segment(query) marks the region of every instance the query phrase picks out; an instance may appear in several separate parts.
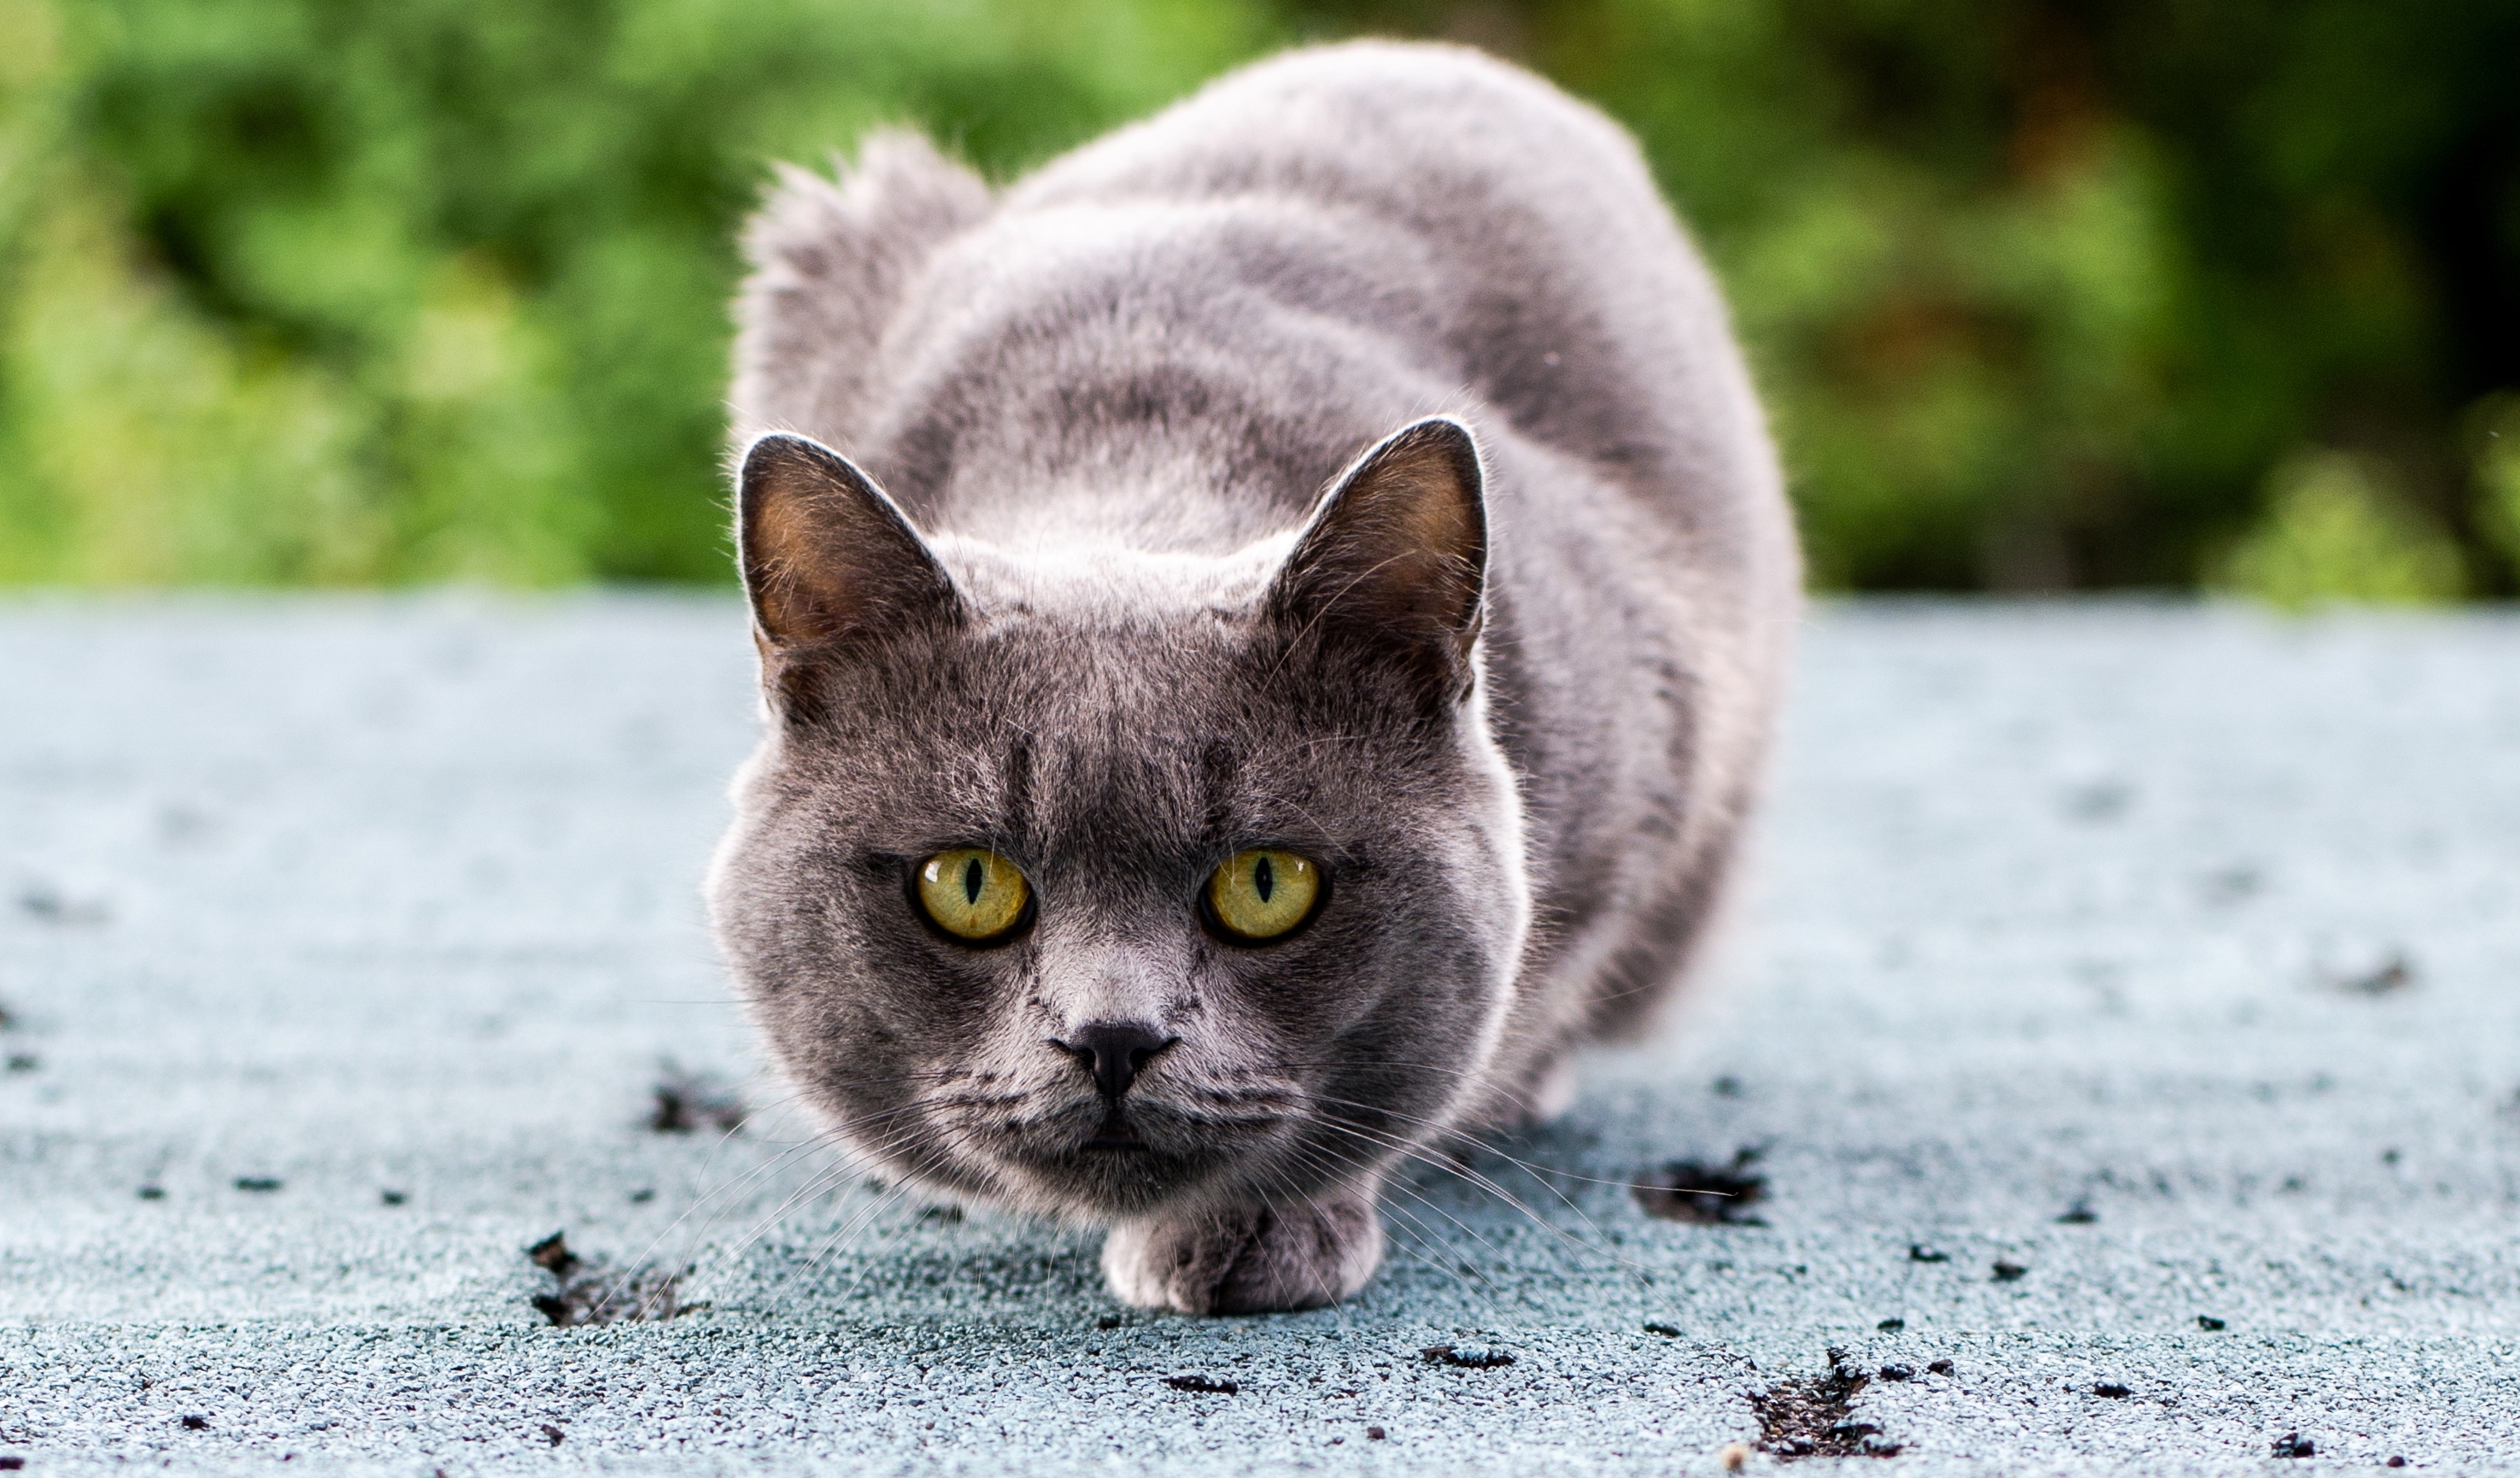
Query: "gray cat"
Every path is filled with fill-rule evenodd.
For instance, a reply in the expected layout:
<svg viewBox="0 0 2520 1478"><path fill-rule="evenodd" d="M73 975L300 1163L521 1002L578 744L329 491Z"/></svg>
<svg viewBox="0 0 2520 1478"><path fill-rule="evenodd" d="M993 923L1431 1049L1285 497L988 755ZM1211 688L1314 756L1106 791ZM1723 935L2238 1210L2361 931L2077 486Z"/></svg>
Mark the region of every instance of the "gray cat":
<svg viewBox="0 0 2520 1478"><path fill-rule="evenodd" d="M709 882L717 933L775 1057L834 1135L904 1178L949 1194L1108 1227L1102 1269L1126 1302L1200 1314L1314 1307L1355 1292L1380 1260L1380 1184L1438 1138L1561 1108L1573 1048L1638 1030L1708 930L1759 777L1799 596L1798 559L1773 451L1720 297L1620 129L1527 73L1456 48L1356 43L1263 62L996 193L914 136L878 134L837 184L790 171L751 228L734 400L742 454L736 520L770 719Z"/></svg>

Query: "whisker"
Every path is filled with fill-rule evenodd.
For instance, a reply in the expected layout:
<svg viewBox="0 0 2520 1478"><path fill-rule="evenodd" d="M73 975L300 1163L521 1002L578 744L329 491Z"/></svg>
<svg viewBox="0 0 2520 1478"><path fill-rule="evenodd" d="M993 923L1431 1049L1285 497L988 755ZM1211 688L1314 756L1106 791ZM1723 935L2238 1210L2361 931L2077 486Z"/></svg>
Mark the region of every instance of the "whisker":
<svg viewBox="0 0 2520 1478"><path fill-rule="evenodd" d="M1570 1244L1604 1256L1641 1280L1644 1270L1628 1257L1590 1245L1544 1218L1490 1178L1472 1168L1428 1154L1421 1145L1385 1137L1330 1114L1321 1114L1316 1120L1341 1129L1368 1143L1377 1143L1399 1155L1455 1176L1497 1196L1533 1223ZM1553 1193L1574 1212L1597 1236L1602 1235L1600 1228L1574 1202L1551 1187Z"/></svg>
<svg viewBox="0 0 2520 1478"><path fill-rule="evenodd" d="M1385 1182L1384 1189L1408 1195L1428 1211L1445 1219L1477 1241L1493 1255L1502 1258L1507 1254L1474 1227L1404 1182L1395 1179ZM1330 1122L1329 1127L1357 1138L1363 1138L1343 1123ZM1341 1159L1361 1170L1371 1169L1351 1156L1341 1155Z"/></svg>
<svg viewBox="0 0 2520 1478"><path fill-rule="evenodd" d="M797 1153L817 1147L837 1146L845 1152L853 1148L847 1134L914 1113L920 1105L916 1101L842 1120L788 1147L722 1191L735 1189L764 1175ZM738 1260L797 1204L859 1168L855 1163L846 1162L820 1170L763 1218L723 1256ZM695 1234L695 1242L716 1225L716 1215ZM886 1141L886 1150L895 1142Z"/></svg>
<svg viewBox="0 0 2520 1478"><path fill-rule="evenodd" d="M1383 1199L1376 1209L1406 1220L1410 1229L1423 1243L1438 1246L1444 1245L1412 1211ZM1429 1210L1452 1221L1485 1245L1487 1238L1409 1186L1387 1182L1384 1188L1406 1194ZM1328 1144L1317 1144L1299 1150L1299 1157L1307 1157L1315 1153L1327 1155L1347 1166L1369 1175L1373 1174L1373 1168L1338 1151ZM1474 1287L1460 1270L1419 1253L1415 1253L1420 1262L1469 1288ZM1328 1169L1313 1163L1310 1168ZM1489 1282L1482 1275L1480 1282Z"/></svg>
<svg viewBox="0 0 2520 1478"><path fill-rule="evenodd" d="M1469 1148L1507 1161L1548 1185L1551 1178L1561 1178L1572 1182L1634 1190L1635 1182L1627 1180L1616 1181L1578 1175L1555 1167L1544 1166L1521 1159L1498 1147L1493 1142L1467 1130L1397 1111L1378 1105L1320 1096L1315 1101L1362 1109L1382 1114L1424 1128L1432 1135L1450 1137ZM1568 1202L1570 1209L1581 1209Z"/></svg>

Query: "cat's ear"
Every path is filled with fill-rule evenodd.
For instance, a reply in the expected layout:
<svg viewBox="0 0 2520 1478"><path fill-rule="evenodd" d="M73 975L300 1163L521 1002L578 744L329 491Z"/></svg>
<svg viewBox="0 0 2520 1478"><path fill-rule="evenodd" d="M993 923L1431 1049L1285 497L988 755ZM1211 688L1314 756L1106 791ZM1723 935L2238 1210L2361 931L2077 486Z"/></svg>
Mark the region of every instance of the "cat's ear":
<svg viewBox="0 0 2520 1478"><path fill-rule="evenodd" d="M1451 417L1435 417L1408 425L1368 451L1337 479L1312 515L1273 583L1268 602L1271 616L1295 640L1357 642L1397 659L1427 683L1429 694L1457 702L1469 694L1471 651L1482 625L1487 541L1481 460L1468 426Z"/></svg>
<svg viewBox="0 0 2520 1478"><path fill-rule="evenodd" d="M738 552L742 577L764 649L784 656L837 655L919 626L952 624L962 613L961 600L945 570L896 504L870 477L841 455L800 434L770 433L753 440L742 461L737 496Z"/></svg>

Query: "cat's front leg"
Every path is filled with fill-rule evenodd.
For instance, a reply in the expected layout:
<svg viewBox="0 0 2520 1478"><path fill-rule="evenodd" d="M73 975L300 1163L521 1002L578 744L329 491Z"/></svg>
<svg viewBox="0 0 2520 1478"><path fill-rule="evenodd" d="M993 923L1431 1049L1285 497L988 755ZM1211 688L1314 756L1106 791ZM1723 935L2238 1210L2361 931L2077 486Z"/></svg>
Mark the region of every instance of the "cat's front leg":
<svg viewBox="0 0 2520 1478"><path fill-rule="evenodd" d="M1124 1225L1110 1230L1101 1262L1112 1293L1130 1305L1197 1315L1265 1313L1312 1308L1339 1301L1363 1285L1378 1266L1383 1241L1373 1187L1355 1187L1314 1201L1226 1208L1185 1218Z"/></svg>

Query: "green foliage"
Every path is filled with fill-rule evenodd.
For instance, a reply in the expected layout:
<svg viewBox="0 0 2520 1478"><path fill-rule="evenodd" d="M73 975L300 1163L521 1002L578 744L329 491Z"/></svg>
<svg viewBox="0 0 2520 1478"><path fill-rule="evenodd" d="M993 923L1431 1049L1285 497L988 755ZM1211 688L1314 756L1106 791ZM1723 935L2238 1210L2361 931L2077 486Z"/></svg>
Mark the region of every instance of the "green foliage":
<svg viewBox="0 0 2520 1478"><path fill-rule="evenodd" d="M2520 380L2520 97L2508 79L2520 47L2520 9L2502 0L2126 0L2110 5L1942 0L1571 0L1527 11L1526 41L1547 68L1631 121L1726 273L1778 423L1820 578L1850 586L2043 588L2191 582L2264 508L2267 470L2316 448L2345 449L2386 465L2406 498L2465 532L2479 492L2453 454L2461 406Z"/></svg>
<svg viewBox="0 0 2520 1478"><path fill-rule="evenodd" d="M992 0L910 8L880 0L406 0L353 5L330 0L0 0L0 143L12 167L0 216L0 579L99 583L722 578L721 407L735 227L776 158L818 159L875 120L910 119L1004 172L1158 104L1261 45L1260 22L1220 0L1034 7Z"/></svg>
<svg viewBox="0 0 2520 1478"><path fill-rule="evenodd" d="M1001 178L1286 41L1371 30L1465 36L1537 66L1629 123L1722 270L1778 425L1819 580L1863 589L2233 583L2283 600L2417 597L2509 589L2520 553L2520 9L2503 0L0 0L0 581L97 584L722 579L721 402L735 227L776 159L815 161L879 119L924 125Z"/></svg>
<svg viewBox="0 0 2520 1478"><path fill-rule="evenodd" d="M2520 566L2520 394L2500 394L2479 403L2473 415L2473 478L2481 493L2479 521L2486 538L2516 566Z"/></svg>
<svg viewBox="0 0 2520 1478"><path fill-rule="evenodd" d="M2293 612L2332 603L2424 604L2455 599L2466 584L2459 550L2436 529L2408 513L2384 492L2380 477L2362 460L2335 452L2309 455L2278 470L2271 480L2272 496L2267 515L2226 560L2219 584Z"/></svg>

